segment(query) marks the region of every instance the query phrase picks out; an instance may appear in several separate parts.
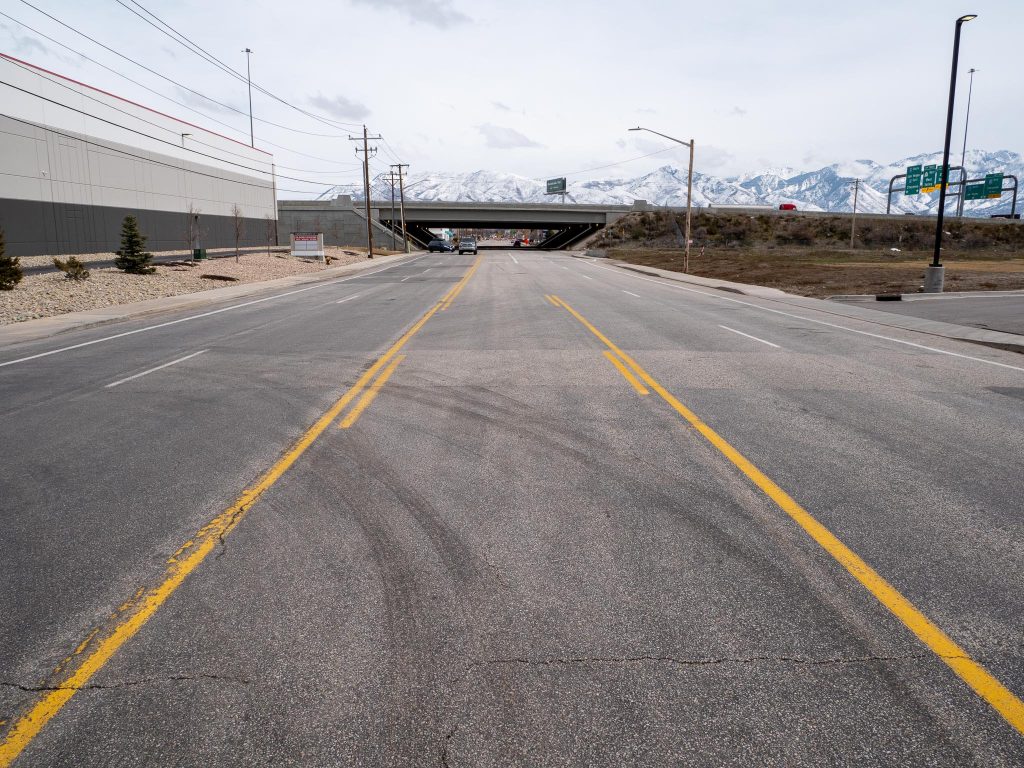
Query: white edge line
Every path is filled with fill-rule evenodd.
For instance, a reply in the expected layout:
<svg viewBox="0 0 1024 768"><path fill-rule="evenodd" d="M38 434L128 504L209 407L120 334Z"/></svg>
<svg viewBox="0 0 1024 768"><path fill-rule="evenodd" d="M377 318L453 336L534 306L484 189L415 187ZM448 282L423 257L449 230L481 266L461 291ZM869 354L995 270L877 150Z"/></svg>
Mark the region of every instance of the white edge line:
<svg viewBox="0 0 1024 768"><path fill-rule="evenodd" d="M595 263L591 265L602 270L612 271L623 276L643 280L657 284L663 287L673 288L702 295L710 298L748 306L760 310L870 337L889 341L928 351L991 365L1016 371L1024 372L1024 367L1015 366L986 359L948 351L908 341L856 329L779 310L766 307L749 302L740 300L674 284L660 280L652 279ZM862 322L872 322L866 319Z"/></svg>
<svg viewBox="0 0 1024 768"><path fill-rule="evenodd" d="M351 296L343 298L333 303L338 304L343 303L354 299L359 298L360 294L356 294Z"/></svg>
<svg viewBox="0 0 1024 768"><path fill-rule="evenodd" d="M519 264L518 260L516 259L514 255L510 254L510 258L517 264Z"/></svg>
<svg viewBox="0 0 1024 768"><path fill-rule="evenodd" d="M116 381L105 385L105 388L112 388L124 383L131 381L176 364L188 360L204 353L209 350L204 349L199 351L155 367L128 377Z"/></svg>
<svg viewBox="0 0 1024 768"><path fill-rule="evenodd" d="M393 264L368 272L359 272L348 277L329 280L315 285L246 302L174 320L68 346L0 363L0 368L45 357L144 332L174 325L269 301L328 286L353 279L378 273L423 258L425 254L408 261ZM121 318L126 321L132 318Z"/></svg>
<svg viewBox="0 0 1024 768"><path fill-rule="evenodd" d="M627 294L638 298L640 297L639 295L623 289L622 292L626 293Z"/></svg>
<svg viewBox="0 0 1024 768"><path fill-rule="evenodd" d="M720 324L719 327L734 333L759 342L775 348L781 348L780 345L776 344L732 328Z"/></svg>

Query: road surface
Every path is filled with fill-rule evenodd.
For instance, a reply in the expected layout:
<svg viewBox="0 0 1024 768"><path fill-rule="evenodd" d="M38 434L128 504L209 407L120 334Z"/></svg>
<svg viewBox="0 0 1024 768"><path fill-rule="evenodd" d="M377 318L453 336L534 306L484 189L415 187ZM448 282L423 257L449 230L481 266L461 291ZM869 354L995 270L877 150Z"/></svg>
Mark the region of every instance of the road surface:
<svg viewBox="0 0 1024 768"><path fill-rule="evenodd" d="M341 766L854 765L1010 766L1024 764L1024 519L1024 356L621 271L597 261L516 250L414 257L371 272L233 303L106 325L0 350L0 499L0 766L285 765Z"/></svg>
<svg viewBox="0 0 1024 768"><path fill-rule="evenodd" d="M1024 335L1024 292L999 292L951 294L913 296L897 302L891 301L877 302L867 305L872 309L914 316L926 319L1015 334Z"/></svg>

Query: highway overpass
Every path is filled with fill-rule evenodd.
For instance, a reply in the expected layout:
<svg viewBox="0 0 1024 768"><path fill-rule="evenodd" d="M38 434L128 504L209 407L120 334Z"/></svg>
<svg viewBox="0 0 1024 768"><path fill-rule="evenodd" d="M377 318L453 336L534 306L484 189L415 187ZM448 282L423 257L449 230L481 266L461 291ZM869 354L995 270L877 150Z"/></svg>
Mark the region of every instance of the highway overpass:
<svg viewBox="0 0 1024 768"><path fill-rule="evenodd" d="M429 229L452 228L480 228L550 230L555 234L538 246L555 249L565 248L612 223L633 210L649 210L650 206L641 200L630 205L595 205L475 202L406 201L405 216L408 238L424 246L431 237ZM340 196L330 201L279 201L279 231L285 243L289 232L308 230L323 231L328 244L353 244L365 241L365 215L362 204L348 196ZM401 240L401 223L399 205L396 200L393 214L391 201L371 201L371 218L377 225L375 239L386 243L393 222Z"/></svg>

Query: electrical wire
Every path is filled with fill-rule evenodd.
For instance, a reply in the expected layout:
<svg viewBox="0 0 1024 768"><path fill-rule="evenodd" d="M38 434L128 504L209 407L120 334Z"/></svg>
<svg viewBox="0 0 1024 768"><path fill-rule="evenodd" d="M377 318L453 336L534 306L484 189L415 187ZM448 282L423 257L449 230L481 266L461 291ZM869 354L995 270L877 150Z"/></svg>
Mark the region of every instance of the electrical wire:
<svg viewBox="0 0 1024 768"><path fill-rule="evenodd" d="M323 181L305 179L277 174L271 171L244 165L212 155L159 138L92 114L63 103L32 92L0 79L0 85L5 85L15 90L107 124L136 134L157 142L173 146L177 149L182 149L219 162L234 166L257 173L266 174L293 181L319 185L324 185Z"/></svg>
<svg viewBox="0 0 1024 768"><path fill-rule="evenodd" d="M42 129L63 137L125 156L141 160L150 163L201 176L259 188L270 191L275 188L267 183L259 184L189 169L140 155L64 132L50 126L41 125L34 122L0 112L0 117L6 118L22 124ZM311 190L300 190L276 187L278 191L292 192L302 194L311 194ZM318 183L323 187L323 182Z"/></svg>
<svg viewBox="0 0 1024 768"><path fill-rule="evenodd" d="M132 12L173 40L210 63L246 83L250 83L251 79L238 72L204 49L186 36L158 17L135 0L131 0L132 4L139 8L169 31L156 26L133 11ZM348 128L359 127L359 124L325 118L308 111L289 102L256 83L252 83L252 87L261 93L317 121L334 128ZM121 5L131 11L121 0L115 0Z"/></svg>
<svg viewBox="0 0 1024 768"><path fill-rule="evenodd" d="M595 167L562 174L567 177L604 169L621 165L674 150L678 148L674 146L670 146L661 150L609 164ZM544 179L534 179L539 181Z"/></svg>
<svg viewBox="0 0 1024 768"><path fill-rule="evenodd" d="M180 88L222 108L249 118L249 113L210 97L162 74L155 70L123 54L106 45L46 12L26 0L19 1L55 22L115 55ZM307 135L322 137L327 135L307 131L280 124L254 116L252 119L258 122L296 133Z"/></svg>
<svg viewBox="0 0 1024 768"><path fill-rule="evenodd" d="M19 20L12 17L0 10L0 15L14 23L117 76L128 82L137 86L150 93L198 115L203 118L244 136L248 134L248 132L224 122L182 102L176 100L157 91L113 68L108 66L72 47L43 33ZM341 166L341 170L354 167L348 164L313 155L261 138L261 143L271 146L283 151L329 164ZM239 157L248 157L238 153L233 153L224 149L220 150ZM20 63L7 56L0 54L13 63ZM215 148L196 139L192 139L198 143ZM294 168L288 169L303 171L306 169ZM276 167L289 168L286 166L280 165Z"/></svg>

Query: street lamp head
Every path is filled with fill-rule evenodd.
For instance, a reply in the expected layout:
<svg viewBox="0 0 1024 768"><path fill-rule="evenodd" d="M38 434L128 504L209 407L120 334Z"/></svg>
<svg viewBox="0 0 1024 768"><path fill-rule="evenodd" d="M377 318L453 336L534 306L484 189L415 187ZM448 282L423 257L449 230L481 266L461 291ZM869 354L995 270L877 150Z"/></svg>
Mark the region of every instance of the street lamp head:
<svg viewBox="0 0 1024 768"><path fill-rule="evenodd" d="M957 19L957 23L959 24L967 22L977 18L977 14L967 14Z"/></svg>
<svg viewBox="0 0 1024 768"><path fill-rule="evenodd" d="M631 131L635 131L646 130L640 127L633 127L635 128L630 128L627 130Z"/></svg>

